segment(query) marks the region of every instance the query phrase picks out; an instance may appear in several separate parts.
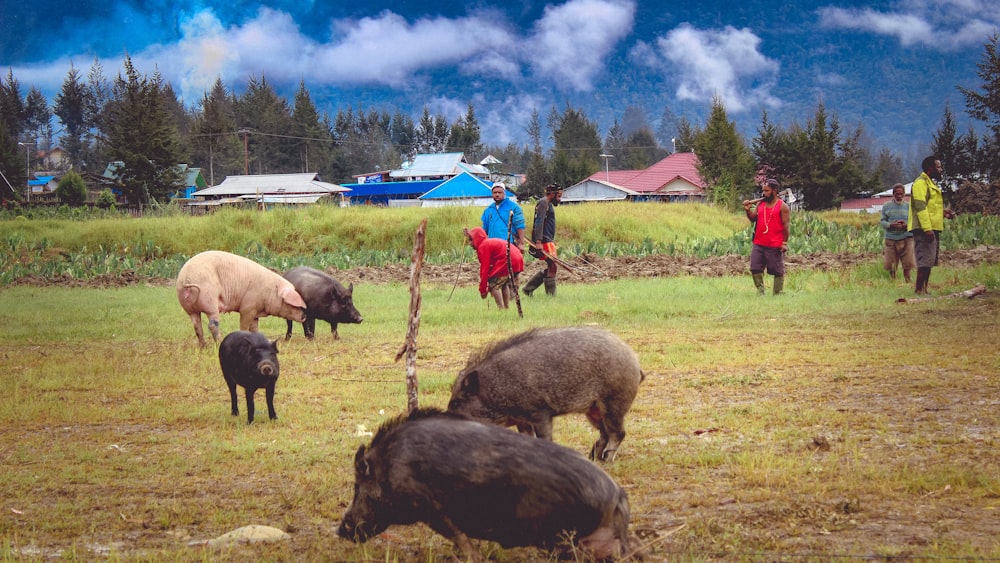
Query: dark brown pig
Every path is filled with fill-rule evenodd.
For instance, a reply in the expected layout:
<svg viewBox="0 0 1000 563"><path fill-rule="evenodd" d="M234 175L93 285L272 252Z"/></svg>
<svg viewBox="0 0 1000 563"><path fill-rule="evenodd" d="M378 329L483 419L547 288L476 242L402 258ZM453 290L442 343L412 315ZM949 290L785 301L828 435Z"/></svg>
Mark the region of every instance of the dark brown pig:
<svg viewBox="0 0 1000 563"><path fill-rule="evenodd" d="M200 346L206 346L201 319L202 312L208 317L208 325L214 340L219 341L219 313L238 311L240 315L240 330L257 331L259 317L273 315L300 322L304 321L306 304L290 282L274 272L249 259L223 251L205 251L194 256L183 265L176 281L176 290L179 302L192 321Z"/></svg>
<svg viewBox="0 0 1000 563"><path fill-rule="evenodd" d="M245 389L248 423L253 422L255 412L254 395L257 389L264 387L269 417L272 421L277 418L273 402L276 382L279 375L279 370L277 341L270 341L260 333L245 331L238 331L226 335L219 347L219 359L224 378L230 391L232 415L239 416L236 386L241 386Z"/></svg>
<svg viewBox="0 0 1000 563"><path fill-rule="evenodd" d="M306 319L303 323L304 334L309 339L314 338L316 319L330 323L334 340L339 338L338 323L346 323L357 324L362 322L363 318L353 304L353 283L346 288L334 278L319 270L308 267L296 267L285 273L284 277L291 282L306 304ZM293 323L290 319L287 323L286 340L291 338Z"/></svg>
<svg viewBox="0 0 1000 563"><path fill-rule="evenodd" d="M435 409L421 409L384 423L368 446L361 445L355 456L354 497L337 531L340 536L362 543L393 525L422 522L454 542L468 559L480 559L469 538L496 541L505 547L536 546L548 549L559 547L566 538L572 538L577 547L595 559L610 559L628 551L629 504L625 491L600 468L569 448Z"/></svg>
<svg viewBox="0 0 1000 563"><path fill-rule="evenodd" d="M590 327L566 327L533 329L487 347L472 355L454 383L448 410L504 426L516 425L520 431L552 441L552 417L568 413L584 413L600 434L590 453L590 458L612 462L625 435L624 419L644 378L636 354L619 338L606 330Z"/></svg>

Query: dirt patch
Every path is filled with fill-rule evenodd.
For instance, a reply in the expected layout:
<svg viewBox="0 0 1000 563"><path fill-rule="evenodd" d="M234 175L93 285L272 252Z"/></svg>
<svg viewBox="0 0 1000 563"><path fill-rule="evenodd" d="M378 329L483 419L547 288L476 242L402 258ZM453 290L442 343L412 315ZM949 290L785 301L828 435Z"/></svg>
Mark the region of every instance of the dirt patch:
<svg viewBox="0 0 1000 563"><path fill-rule="evenodd" d="M591 254L564 258L576 274L563 274L563 283L591 283L617 279L686 276L716 277L748 274L748 256L733 255L701 258L686 256L651 255L647 256L602 257ZM174 284L174 279L145 277L130 270L119 274L106 274L83 280L64 275L47 278L39 276L25 276L15 281L13 285L111 288L139 284L170 286ZM786 267L792 272L810 270L827 271L844 270L865 264L881 263L881 255L874 253L816 253L800 255L791 254L786 257ZM411 269L409 264L392 264L379 267L366 266L340 270L331 267L326 271L343 283L368 284L408 283ZM478 271L476 265L467 261L460 264L425 264L421 271L421 282L427 284L469 286L477 284ZM982 263L1000 263L1000 247L982 245L971 249L945 251L942 255L942 265L960 268L975 266ZM539 268L537 261L531 260L526 266L526 270L532 272Z"/></svg>

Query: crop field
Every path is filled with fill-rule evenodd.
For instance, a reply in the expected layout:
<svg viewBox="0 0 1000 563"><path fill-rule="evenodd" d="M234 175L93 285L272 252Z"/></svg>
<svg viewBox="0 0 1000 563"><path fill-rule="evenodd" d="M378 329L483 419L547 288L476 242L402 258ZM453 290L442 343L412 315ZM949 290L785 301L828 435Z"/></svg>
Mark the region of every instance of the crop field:
<svg viewBox="0 0 1000 563"><path fill-rule="evenodd" d="M629 492L632 531L647 561L983 560L1000 558L1000 263L974 232L957 231L973 241L952 247L966 257L934 268L931 300L898 304L914 290L880 271L877 255L799 254L781 296L757 296L748 275L721 267L698 269L696 263L745 262L745 257L677 257L684 269L639 271L640 264L663 266L666 256L590 256L610 276L562 274L557 296L522 297L523 318L478 297L473 267L456 261L425 266L416 365L420 406L446 407L452 383L472 350L535 326L604 326L635 349L647 376L626 419L627 436L607 472ZM315 340L305 340L300 324L286 343L284 319L261 318L259 331L278 342L281 371L275 399L278 420L267 420L262 390L257 393L257 421L248 426L240 388L240 417L232 417L215 345L201 350L167 275L139 274L123 284L106 283L120 272L69 284L66 269L74 257L97 256L49 233L27 237L0 221L7 242L4 271L11 273L15 259L27 278L0 287L0 499L0 560L234 561L448 561L460 556L451 543L422 524L393 527L362 545L335 536L337 527L352 498L354 453L382 423L406 411L405 362L394 359L405 340L410 299L405 266L370 266L341 269L365 322L339 326L339 341L319 321ZM554 441L586 455L597 434L582 415L565 415L555 420ZM206 544L210 540L249 524L285 531L289 537L273 543ZM550 552L477 541L482 557L497 561L554 561ZM150 230L134 238L160 261L175 256ZM222 316L222 334L239 329L236 313ZM987 287L978 298L948 297L978 285ZM692 235L676 240L677 245L708 244L709 239ZM63 269L43 270L32 262L61 262ZM44 237L49 251L33 253Z"/></svg>

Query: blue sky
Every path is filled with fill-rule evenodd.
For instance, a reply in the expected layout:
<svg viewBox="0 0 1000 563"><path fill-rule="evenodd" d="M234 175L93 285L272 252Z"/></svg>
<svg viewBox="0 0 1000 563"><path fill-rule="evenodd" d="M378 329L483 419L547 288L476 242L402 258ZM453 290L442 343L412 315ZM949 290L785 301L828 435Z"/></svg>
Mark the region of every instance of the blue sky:
<svg viewBox="0 0 1000 563"><path fill-rule="evenodd" d="M131 1L1 0L0 66L12 68L24 91L35 85L52 101L72 64L85 76L97 57L109 78L118 74L126 50L142 73L160 72L192 106L219 75L231 89L242 90L250 76L264 76L279 92L289 97L303 79L320 110L332 113L361 103L367 109L401 109L418 117L423 105L454 120L473 102L487 143L524 142L524 130L533 108L544 118L552 107L579 106L600 124L602 136L629 104L643 107L655 129L664 107L701 125L714 96L720 96L729 114L748 137L753 135L764 111L779 125L805 124L820 100L849 129L861 123L876 142L905 154L927 146L947 103L962 118L965 103L955 85L977 88L976 68L990 35L1000 29L1000 0L805 1L761 0L663 3L644 0L570 0L548 4L526 0L500 2L287 0L264 2L197 0L135 0Z"/></svg>

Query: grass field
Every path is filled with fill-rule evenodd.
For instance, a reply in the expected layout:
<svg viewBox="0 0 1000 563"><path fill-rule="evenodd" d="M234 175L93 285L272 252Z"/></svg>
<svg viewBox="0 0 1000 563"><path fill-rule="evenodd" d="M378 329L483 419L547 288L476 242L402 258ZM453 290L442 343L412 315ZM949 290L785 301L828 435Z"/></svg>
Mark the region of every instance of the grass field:
<svg viewBox="0 0 1000 563"><path fill-rule="evenodd" d="M590 324L608 328L637 350L647 377L626 421L629 433L608 472L627 489L632 507L632 530L647 543L647 559L656 561L1000 558L1000 300L995 291L1000 265L935 269L936 294L989 282L986 297L896 304L913 290L867 271L801 272L789 277L786 296L758 298L747 277L680 277L561 285L558 297L524 299L525 318L491 308L470 287L425 286L423 296L417 367L421 406L446 406L451 383L472 349L530 327ZM409 293L402 284L356 286L354 300L366 319L362 325L341 325L339 342L322 325L314 342L297 335L280 346L281 373L276 394L277 422L261 418L262 392L258 394L258 423L232 416L214 347L201 351L171 287L138 285L114 289L16 286L0 289L0 356L4 392L0 399L0 560L105 559L132 561L436 561L454 556L451 544L422 525L396 527L363 546L336 537L335 530L352 494L354 451L381 422L405 410L404 364L392 361L405 338ZM276 526L292 536L281 543L209 548L189 545L249 524ZM556 420L555 440L585 454L596 435L582 417L570 415ZM478 542L484 556L500 561L549 560L548 553ZM272 339L284 336L284 320L265 318L260 330ZM222 316L222 333L238 329L236 314Z"/></svg>

